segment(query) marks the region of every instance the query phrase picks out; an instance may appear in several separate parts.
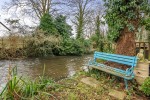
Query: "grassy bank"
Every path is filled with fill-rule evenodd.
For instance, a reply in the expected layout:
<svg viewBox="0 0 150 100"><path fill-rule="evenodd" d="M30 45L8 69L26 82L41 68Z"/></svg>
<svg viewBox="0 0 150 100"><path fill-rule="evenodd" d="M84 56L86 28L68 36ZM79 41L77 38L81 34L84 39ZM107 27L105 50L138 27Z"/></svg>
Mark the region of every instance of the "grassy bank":
<svg viewBox="0 0 150 100"><path fill-rule="evenodd" d="M144 100L148 100L149 98L140 90L139 90L138 86L134 80L130 82L129 83L129 90L127 91L125 90L124 81L122 79L118 79L118 77L112 76L108 74L101 72L97 70L93 70L90 72L81 71L79 72L71 78L62 80L58 83L64 85L70 88L64 88L59 90L60 94L64 94L65 95L61 95L59 99L64 98L62 99L75 100L88 100L92 99L101 100L115 100L117 99L110 96L109 97L109 93L112 89L113 90L121 91L126 93L126 95L125 99L127 100L131 100L135 99L135 100L139 99ZM96 88L89 86L81 82L81 79L87 77L91 77L98 80L100 83L100 85Z"/></svg>
<svg viewBox="0 0 150 100"><path fill-rule="evenodd" d="M81 71L77 73L72 77L64 79L61 80L56 82L53 80L49 78L45 78L43 74L43 76L38 78L33 81L30 80L26 78L20 77L19 78L16 74L12 74L6 88L3 92L1 96L1 99L6 100L8 99L13 100L48 100L52 99L57 100L88 100L92 99L101 100L110 100L114 99L115 100L115 98L113 98L108 95L110 90L115 90L122 91L126 93L126 100L139 99L149 100L147 96L139 90L138 86L135 81L131 81L129 84L129 91L125 91L124 88L124 84L122 80L117 78L117 77L106 74L107 73L100 72L96 70L93 70L89 72ZM92 87L81 82L80 80L86 77L92 77L96 79L100 82L100 85L96 88Z"/></svg>

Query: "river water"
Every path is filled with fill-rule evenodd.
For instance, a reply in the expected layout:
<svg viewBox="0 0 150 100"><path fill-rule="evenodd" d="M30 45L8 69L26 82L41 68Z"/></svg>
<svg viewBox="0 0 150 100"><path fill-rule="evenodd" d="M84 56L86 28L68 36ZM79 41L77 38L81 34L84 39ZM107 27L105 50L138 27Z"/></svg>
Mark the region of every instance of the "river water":
<svg viewBox="0 0 150 100"><path fill-rule="evenodd" d="M76 71L77 71L82 67L87 66L85 65L89 63L88 62L92 57L92 55L85 55L83 56L57 56L42 58L35 58L25 59L9 61L10 60L1 60L0 63L0 84L2 84L6 82L7 81L8 71L8 70L10 66L12 67L17 66L18 72L18 74L22 76L23 75L24 77L28 77L33 79L43 74L43 70L45 65L45 75L52 78L56 80L61 79L65 77L68 77L74 75Z"/></svg>

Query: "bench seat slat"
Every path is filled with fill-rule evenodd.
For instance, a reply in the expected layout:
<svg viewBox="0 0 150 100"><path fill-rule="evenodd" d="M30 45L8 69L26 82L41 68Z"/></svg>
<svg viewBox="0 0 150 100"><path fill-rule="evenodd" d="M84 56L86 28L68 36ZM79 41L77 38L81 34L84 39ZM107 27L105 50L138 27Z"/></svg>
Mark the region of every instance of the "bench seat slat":
<svg viewBox="0 0 150 100"><path fill-rule="evenodd" d="M91 64L92 65L88 65L93 68L98 69L107 73L109 73L116 76L127 79L128 80L130 80L134 78L134 76L126 76L125 71L124 70L120 70L119 68L119 70L111 67L109 66L106 67L106 64L105 67L96 65L95 63L95 65ZM122 72L119 72L120 71Z"/></svg>
<svg viewBox="0 0 150 100"><path fill-rule="evenodd" d="M133 65L133 61L132 63L123 61L120 61L112 58L108 58L101 56L96 56L96 58L99 58L104 60L111 61L122 64L125 64L131 66ZM134 65L135 67L135 64Z"/></svg>
<svg viewBox="0 0 150 100"><path fill-rule="evenodd" d="M107 56L96 55L95 58L96 60L97 58L100 59L108 60L106 59L110 60L114 60L119 62L119 61L123 63L124 64L123 62L126 62L130 64L131 65L133 65L134 60L133 62L133 60L123 59L125 60L118 58L114 58Z"/></svg>
<svg viewBox="0 0 150 100"><path fill-rule="evenodd" d="M130 80L134 78L134 76L126 76L126 74L124 74L114 71L101 67L97 66L91 65L92 68L98 69L105 72L112 74L119 77L124 78L128 80Z"/></svg>
<svg viewBox="0 0 150 100"><path fill-rule="evenodd" d="M119 61L123 61L131 63L133 63L134 59L133 60L125 58L114 57L106 55L98 55L98 54L94 56L95 58L98 57L96 58L101 57L114 59Z"/></svg>
<svg viewBox="0 0 150 100"><path fill-rule="evenodd" d="M114 57L123 58L134 60L135 59L134 55L132 58L132 56L128 56L116 54L111 54L100 52L95 52L94 54L102 55L106 55Z"/></svg>
<svg viewBox="0 0 150 100"><path fill-rule="evenodd" d="M100 63L94 62L93 62L89 65L92 65L102 67L113 71L120 72L126 74L126 71L116 68L111 67Z"/></svg>

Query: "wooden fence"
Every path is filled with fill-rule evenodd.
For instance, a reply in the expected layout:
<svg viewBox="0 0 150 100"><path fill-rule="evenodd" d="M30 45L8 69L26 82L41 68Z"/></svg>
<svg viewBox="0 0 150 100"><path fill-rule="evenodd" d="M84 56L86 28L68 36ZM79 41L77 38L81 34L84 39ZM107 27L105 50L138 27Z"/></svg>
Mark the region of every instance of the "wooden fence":
<svg viewBox="0 0 150 100"><path fill-rule="evenodd" d="M150 42L136 42L136 55L138 53L140 49L143 49L144 51L145 58L150 60Z"/></svg>
<svg viewBox="0 0 150 100"><path fill-rule="evenodd" d="M136 48L136 55L138 53L140 49L143 49L144 50L144 54L146 59L150 60L150 42L135 42ZM116 44L114 43L110 43L104 42L104 47L110 49L108 48L116 49Z"/></svg>

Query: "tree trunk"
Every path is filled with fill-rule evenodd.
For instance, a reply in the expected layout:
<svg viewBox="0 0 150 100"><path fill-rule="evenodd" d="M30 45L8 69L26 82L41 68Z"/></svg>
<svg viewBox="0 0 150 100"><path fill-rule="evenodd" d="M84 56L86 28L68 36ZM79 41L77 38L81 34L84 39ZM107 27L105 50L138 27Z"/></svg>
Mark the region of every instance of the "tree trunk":
<svg viewBox="0 0 150 100"><path fill-rule="evenodd" d="M122 30L118 40L117 41L116 49L115 53L118 54L129 56L135 56L136 54L135 49L136 51L135 36L135 31L136 33L139 25L139 20L137 17L137 19L127 22L130 23L135 26L133 27L135 28L134 31L131 31L127 28L129 27L126 27ZM122 69L126 70L128 67L127 65L123 65L118 63L110 62L108 62L108 65L111 66Z"/></svg>
<svg viewBox="0 0 150 100"><path fill-rule="evenodd" d="M135 32L131 32L127 29L129 28L125 28L121 33L121 35L118 40L117 43L116 50L116 54L118 54L130 56L135 56L136 55L135 50L136 49L135 44Z"/></svg>
<svg viewBox="0 0 150 100"><path fill-rule="evenodd" d="M135 44L135 31L133 32L129 31L128 28L126 28L122 31L121 32L121 36L120 34L119 38L117 42L116 49L115 53L118 54L130 56L135 56L136 53L135 52L136 47ZM107 65L112 66L116 68L123 69L125 70L129 67L127 65L123 65L118 63L112 62L106 62Z"/></svg>

